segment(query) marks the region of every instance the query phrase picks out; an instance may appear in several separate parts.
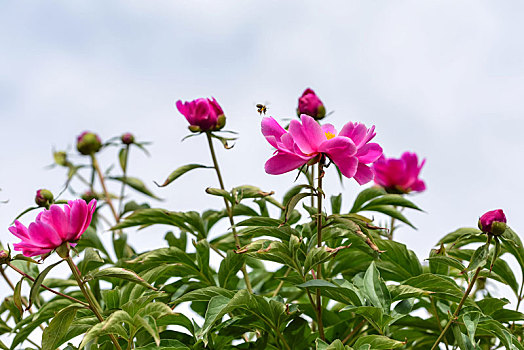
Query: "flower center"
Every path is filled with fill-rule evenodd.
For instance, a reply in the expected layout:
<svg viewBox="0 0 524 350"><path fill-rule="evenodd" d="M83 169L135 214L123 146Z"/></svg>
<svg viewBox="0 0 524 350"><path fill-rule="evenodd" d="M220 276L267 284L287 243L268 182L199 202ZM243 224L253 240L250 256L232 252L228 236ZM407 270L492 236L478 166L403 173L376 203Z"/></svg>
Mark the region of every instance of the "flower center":
<svg viewBox="0 0 524 350"><path fill-rule="evenodd" d="M327 140L329 140L335 137L336 135L330 132L325 132L325 137L326 135Z"/></svg>

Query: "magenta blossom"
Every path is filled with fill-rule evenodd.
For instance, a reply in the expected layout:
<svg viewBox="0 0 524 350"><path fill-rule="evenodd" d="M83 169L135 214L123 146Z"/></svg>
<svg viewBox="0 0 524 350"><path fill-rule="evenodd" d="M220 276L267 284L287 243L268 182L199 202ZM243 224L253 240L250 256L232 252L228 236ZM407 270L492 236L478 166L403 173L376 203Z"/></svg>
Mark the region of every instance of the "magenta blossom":
<svg viewBox="0 0 524 350"><path fill-rule="evenodd" d="M489 211L482 215L479 220L478 225L481 230L486 233L490 233L496 235L501 235L505 231L506 227L506 221L507 223L506 217L502 209L498 209Z"/></svg>
<svg viewBox="0 0 524 350"><path fill-rule="evenodd" d="M354 178L361 185L373 179L373 171L366 165L378 159L382 153L382 149L377 143L367 143L375 136L374 126L368 130L364 124L356 123L347 123L338 134L335 128L330 124L320 125L311 117L307 115L301 115L301 123L297 120L292 120L287 131L278 124L272 117L262 119L262 132L266 139L276 150L276 154L266 162L265 169L267 173L276 175L291 171L322 155L329 157L337 166L343 175L349 178Z"/></svg>
<svg viewBox="0 0 524 350"><path fill-rule="evenodd" d="M318 97L313 90L308 88L303 93L301 97L299 98L297 112L298 115L305 114L310 116L317 120L324 118L326 114L326 110L322 102Z"/></svg>
<svg viewBox="0 0 524 350"><path fill-rule="evenodd" d="M214 98L200 98L189 102L183 102L180 100L176 102L176 106L180 113L184 115L190 125L190 130L194 132L211 131L219 130L225 126L225 116L223 110Z"/></svg>
<svg viewBox="0 0 524 350"><path fill-rule="evenodd" d="M402 154L401 159L381 157L373 164L373 169L375 173L375 183L385 188L388 193L408 193L413 191L418 192L424 191L426 188L424 181L420 180L419 177L420 172L425 162L425 158L419 165L417 155L414 153L406 152Z"/></svg>
<svg viewBox="0 0 524 350"><path fill-rule="evenodd" d="M16 219L15 225L9 228L10 232L23 241L19 243L14 244L14 249L18 251L22 251L24 255L28 257L47 254L59 247L65 242L69 242L73 247L89 226L96 207L96 200L91 200L88 205L82 198L77 200L70 201L65 205L63 209L58 205L51 205L50 210L45 210L38 214L35 221L27 228Z"/></svg>

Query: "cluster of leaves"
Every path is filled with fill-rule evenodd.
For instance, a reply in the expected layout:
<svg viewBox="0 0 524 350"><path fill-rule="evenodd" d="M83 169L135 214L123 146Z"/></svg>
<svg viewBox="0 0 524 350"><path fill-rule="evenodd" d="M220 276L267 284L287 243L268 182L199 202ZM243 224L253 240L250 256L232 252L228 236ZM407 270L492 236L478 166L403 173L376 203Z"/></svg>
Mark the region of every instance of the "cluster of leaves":
<svg viewBox="0 0 524 350"><path fill-rule="evenodd" d="M9 335L11 344L0 342L0 349L114 349L109 335L116 337L121 347L128 349L316 349L320 350L430 349L448 322L453 322L441 345L446 348L475 349L522 349L524 315L506 299L493 297L485 287L493 283L507 285L521 304L524 270L524 250L521 240L510 228L492 245L484 244L487 237L475 228L462 228L443 237L425 261L403 244L393 240L388 228L379 227L364 214L377 213L414 227L403 213L410 210L420 210L411 200L375 187L365 189L358 194L349 212L342 212L342 195L334 196L320 214L310 198L323 196L322 190L310 184L294 186L279 200L276 195L253 186L239 186L230 190L209 187L206 193L224 198L226 207L199 211L177 212L138 203L124 195L124 188L129 187L153 199L157 198L140 179L126 175L130 145L121 145L118 158L122 173L117 176L105 172L104 177L122 183L119 195L95 191L95 165L75 165L68 161L60 164L68 169L67 188L76 182L83 185L104 204L116 199L121 203L112 225L112 247L105 246L100 238L109 210L100 204L92 224L79 241L76 260L84 280L103 312L104 321L100 322L86 305L86 301L73 277L46 278L56 264L40 263L17 255L10 263L25 274L0 306L0 334ZM128 241L128 234L155 225L167 225L173 228L165 234L165 246L145 252L137 252ZM478 267L482 270L474 289L457 316L452 317ZM176 169L161 186L167 186L188 171L211 166L191 164ZM512 255L522 268L517 278L505 259ZM220 233L217 223L230 216L233 225ZM28 284L31 290L27 296L22 295L22 284ZM58 291L63 295L49 294L44 287ZM322 227L321 246L318 242L319 223ZM3 264L1 272L4 276L9 267ZM324 329L320 333L319 316Z"/></svg>

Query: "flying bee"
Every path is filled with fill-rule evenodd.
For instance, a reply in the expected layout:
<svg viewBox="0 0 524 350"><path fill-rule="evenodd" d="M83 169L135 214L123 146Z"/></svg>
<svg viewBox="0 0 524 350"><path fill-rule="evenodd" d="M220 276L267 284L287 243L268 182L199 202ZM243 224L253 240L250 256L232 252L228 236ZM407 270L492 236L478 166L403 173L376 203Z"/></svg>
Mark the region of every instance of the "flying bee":
<svg viewBox="0 0 524 350"><path fill-rule="evenodd" d="M265 115L267 111L268 108L267 107L265 104L262 104L258 103L260 104L256 104L257 111L260 115L264 114Z"/></svg>

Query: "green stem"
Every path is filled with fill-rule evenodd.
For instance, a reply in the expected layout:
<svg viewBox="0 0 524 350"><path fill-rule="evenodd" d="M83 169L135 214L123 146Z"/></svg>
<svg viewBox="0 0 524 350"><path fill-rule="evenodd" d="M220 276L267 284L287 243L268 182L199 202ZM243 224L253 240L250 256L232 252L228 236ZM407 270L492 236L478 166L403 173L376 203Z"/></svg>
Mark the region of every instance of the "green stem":
<svg viewBox="0 0 524 350"><path fill-rule="evenodd" d="M318 164L318 177L317 200L317 247L321 248L322 244L322 200L323 196L322 185L322 181L324 174L323 167L324 161L324 157L322 156ZM319 334L322 340L325 340L324 328L322 318L322 302L321 291L318 287L316 290L317 324L318 323ZM320 279L322 278L322 264L318 264L317 269L317 278Z"/></svg>
<svg viewBox="0 0 524 350"><path fill-rule="evenodd" d="M288 343L287 343L285 339L281 333L278 329L275 329L275 330L277 334L277 335L284 345L287 350L291 350L291 349Z"/></svg>
<svg viewBox="0 0 524 350"><path fill-rule="evenodd" d="M106 186L104 177L101 170L97 160L94 153L91 155L92 165L93 167L96 171L98 175L104 194L106 203L108 204L111 210L113 215L116 222L117 224L120 220L120 219L113 204L109 193Z"/></svg>
<svg viewBox="0 0 524 350"><path fill-rule="evenodd" d="M98 304L93 301L92 297L87 285L85 284L77 267L71 257L68 255L65 259L68 264L79 287L82 292L88 303L90 308L96 316L100 323L104 321L101 310L99 308ZM114 345L117 350L122 350L119 344L117 338L113 334L109 334L110 337Z"/></svg>
<svg viewBox="0 0 524 350"><path fill-rule="evenodd" d="M214 148L212 141L212 137L210 132L206 132L208 143L214 166L218 179L221 189L225 191L225 187L219 167ZM232 231L237 249L240 248L240 241L237 234L233 217L233 212L229 204L228 200L224 197L224 202L229 219ZM241 269L243 275L247 290L251 293L253 293L251 284L248 273L247 274L246 264L244 263Z"/></svg>
<svg viewBox="0 0 524 350"><path fill-rule="evenodd" d="M433 345L431 349L432 350L436 349L442 338L443 338L453 322L457 317L460 311L471 291L477 279L479 274L483 267L484 266L479 266L476 270L474 275L470 282L464 295L460 301L456 309L451 318L447 323L445 327L440 334L436 341ZM488 236L486 244L488 249L492 239L492 235L488 233Z"/></svg>
<svg viewBox="0 0 524 350"><path fill-rule="evenodd" d="M439 330L442 332L443 330L440 319L438 315L438 311L433 297L431 295L430 298L433 309ZM446 350L449 350L449 345L446 338L443 338L446 348Z"/></svg>
<svg viewBox="0 0 524 350"><path fill-rule="evenodd" d="M273 293L272 292L272 297L274 297L278 294L282 287L284 283L284 280L281 280L279 284ZM288 268L283 277L284 278L286 278L289 274L291 271L291 267L288 267Z"/></svg>
<svg viewBox="0 0 524 350"><path fill-rule="evenodd" d="M125 152L124 162L123 167L123 179L120 193L118 209L118 213L122 213L122 208L125 190L126 183L127 179L127 164L130 147L130 145L126 145Z"/></svg>
<svg viewBox="0 0 524 350"><path fill-rule="evenodd" d="M366 321L364 318L357 326L355 326L351 332L342 340L342 344L344 344L350 340L353 335L354 335L365 325Z"/></svg>

